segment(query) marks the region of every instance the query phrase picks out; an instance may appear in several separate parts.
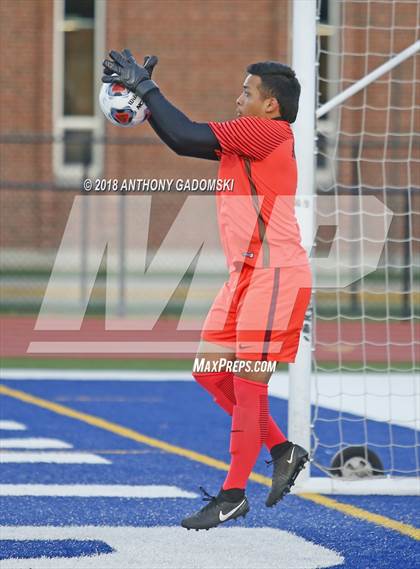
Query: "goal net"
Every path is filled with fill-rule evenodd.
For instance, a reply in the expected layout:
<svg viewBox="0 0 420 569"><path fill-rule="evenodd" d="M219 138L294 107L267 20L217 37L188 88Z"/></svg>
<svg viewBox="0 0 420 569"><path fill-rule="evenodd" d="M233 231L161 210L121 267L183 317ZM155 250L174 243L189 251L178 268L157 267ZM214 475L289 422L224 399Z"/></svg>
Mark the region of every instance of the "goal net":
<svg viewBox="0 0 420 569"><path fill-rule="evenodd" d="M311 398L311 446L313 459L310 478L304 486L315 491L361 493L416 493L420 487L420 376L418 364L420 352L420 264L420 154L418 134L420 125L419 98L420 62L419 41L420 3L416 0L319 0L317 35L317 147L315 215L316 244L312 251L314 278Z"/></svg>

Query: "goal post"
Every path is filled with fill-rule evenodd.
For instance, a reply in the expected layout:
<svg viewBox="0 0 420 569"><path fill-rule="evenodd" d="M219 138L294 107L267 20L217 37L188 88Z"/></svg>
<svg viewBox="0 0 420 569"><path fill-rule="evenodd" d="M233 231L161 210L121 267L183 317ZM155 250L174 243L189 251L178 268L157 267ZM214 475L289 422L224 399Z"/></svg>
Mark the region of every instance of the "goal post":
<svg viewBox="0 0 420 569"><path fill-rule="evenodd" d="M297 197L301 231L302 243L309 253L313 238L313 206L312 202L315 183L315 143L316 65L316 30L317 14L316 3L312 0L293 0L293 67L301 84L301 94L297 119L293 126L295 141L295 150L298 166L298 178ZM305 448L310 448L310 428L311 410L310 397L312 348L311 331L311 322L306 319L307 330L302 334L295 363L289 366L289 396L288 419L288 437ZM305 479L310 475L307 467L301 472L300 481Z"/></svg>
<svg viewBox="0 0 420 569"><path fill-rule="evenodd" d="M416 276L420 276L418 235L415 228L420 221L419 152L415 144L416 90L419 81L418 72L420 43L415 35L420 8L418 3L396 0L384 4L376 0L293 0L293 67L302 86L299 114L294 127L298 165L297 214L301 225L302 241L312 256L314 282L313 307L307 316L295 364L289 366L288 434L290 439L311 450L312 464L299 477L295 491L346 494L416 494L420 492L420 375L416 360L419 348L416 330L419 325L415 305L420 296L415 287ZM347 267L350 281L343 279L341 261L328 275L328 285L324 288L325 276L312 247L316 226L329 217L346 225L347 231L338 230L329 242L320 235L317 243L326 256L335 238L336 254L350 258ZM371 228L382 224L384 239L379 256L372 253L377 240ZM319 32L323 27L328 41L320 41Z"/></svg>

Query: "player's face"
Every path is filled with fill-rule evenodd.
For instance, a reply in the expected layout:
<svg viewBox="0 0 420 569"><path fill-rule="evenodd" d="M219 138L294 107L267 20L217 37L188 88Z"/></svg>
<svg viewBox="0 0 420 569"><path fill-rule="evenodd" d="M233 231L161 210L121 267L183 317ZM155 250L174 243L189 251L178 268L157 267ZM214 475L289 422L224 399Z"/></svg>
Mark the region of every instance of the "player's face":
<svg viewBox="0 0 420 569"><path fill-rule="evenodd" d="M268 98L264 98L259 88L261 84L261 78L258 76L249 74L246 78L243 85L243 91L236 101L237 113L238 116L253 116L265 118L271 118L272 116L276 116L276 112L272 106L276 106L276 100L272 97ZM277 116L279 114L277 105Z"/></svg>

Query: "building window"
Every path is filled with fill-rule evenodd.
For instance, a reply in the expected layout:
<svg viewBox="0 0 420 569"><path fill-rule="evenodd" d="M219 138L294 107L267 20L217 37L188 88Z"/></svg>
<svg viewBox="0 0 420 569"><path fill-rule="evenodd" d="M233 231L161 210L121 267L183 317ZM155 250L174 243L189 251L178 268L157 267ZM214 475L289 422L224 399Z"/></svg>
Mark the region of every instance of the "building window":
<svg viewBox="0 0 420 569"><path fill-rule="evenodd" d="M318 105L321 106L332 98L338 93L339 83L339 60L340 54L339 37L340 3L335 0L319 0L319 21L317 30L318 40ZM331 185L333 178L333 165L331 161L331 154L334 136L337 126L338 108L320 118L317 123L317 169L316 176L318 184L321 188L326 189Z"/></svg>
<svg viewBox="0 0 420 569"><path fill-rule="evenodd" d="M65 116L81 115L92 116L94 113L93 92L94 60L94 41L95 5L93 0L65 0L64 7L64 79L64 112Z"/></svg>
<svg viewBox="0 0 420 569"><path fill-rule="evenodd" d="M53 97L54 129L55 139L53 158L54 162L54 173L58 183L77 185L85 175L94 177L99 175L102 169L103 149L99 142L104 132L103 118L98 106L97 95L100 87L101 63L104 51L105 17L105 0L55 0L54 72Z"/></svg>

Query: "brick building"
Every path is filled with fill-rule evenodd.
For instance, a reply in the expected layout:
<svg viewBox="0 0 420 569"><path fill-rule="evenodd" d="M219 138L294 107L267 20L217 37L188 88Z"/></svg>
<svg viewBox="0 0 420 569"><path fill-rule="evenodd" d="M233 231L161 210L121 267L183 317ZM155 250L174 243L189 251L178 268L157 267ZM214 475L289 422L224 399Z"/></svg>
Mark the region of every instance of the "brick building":
<svg viewBox="0 0 420 569"><path fill-rule="evenodd" d="M213 177L218 166L214 163L178 157L162 144L148 125L125 131L106 124L97 107L97 94L100 87L101 62L108 49L129 46L136 55L155 53L161 58L154 76L165 95L195 120L222 120L232 117L246 66L251 62L269 58L291 63L291 0L2 0L0 8L2 62L1 109L1 243L5 250L55 250L60 241L74 197L80 190L80 181L85 174L82 160L90 160L88 175L113 178L132 177L190 178ZM412 57L381 80L347 101L340 113L332 113L320 126L330 133L320 140L320 191L334 189L334 185L401 189L420 186L412 133L420 121L413 108L419 59ZM410 0L384 1L323 0L321 7L321 97L329 98L396 53L415 41L418 4ZM163 228L169 224L184 199L179 195L155 195L153 206ZM335 176L322 176L322 171L331 168L331 155L334 162ZM401 220L395 226L395 236L402 236L405 227ZM405 206L399 196L390 199L397 209ZM332 130L341 133L337 142L331 134Z"/></svg>
<svg viewBox="0 0 420 569"><path fill-rule="evenodd" d="M148 125L125 131L106 124L95 105L100 84L101 62L108 49L129 46L135 54L156 53L160 60L155 72L156 79L165 95L195 120L222 120L234 116L234 102L238 94L247 64L262 59L288 60L288 3L269 0L235 2L188 0L80 0L5 0L1 5L1 30L3 62L2 109L13 109L16 104L16 93L24 94L18 117L12 112L2 112L0 123L2 138L2 244L6 247L57 247L74 195L78 192L83 171L77 162L85 133L90 131L96 141L93 152L95 175L109 177L149 177L190 178L213 177L218 166L214 163L178 157L163 145ZM155 197L162 216L183 198L164 195ZM9 63L16 56L19 60L19 74ZM58 140L68 140L65 144L51 142L52 133ZM70 102L75 90L83 94ZM86 117L76 118L80 112L92 113ZM106 145L100 143L104 134L108 141ZM74 92L67 97L66 89ZM79 81L92 83L88 87Z"/></svg>

